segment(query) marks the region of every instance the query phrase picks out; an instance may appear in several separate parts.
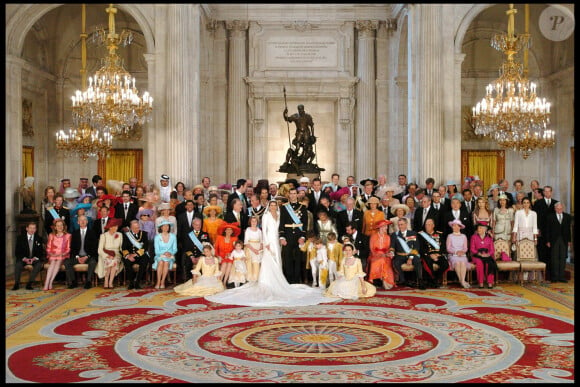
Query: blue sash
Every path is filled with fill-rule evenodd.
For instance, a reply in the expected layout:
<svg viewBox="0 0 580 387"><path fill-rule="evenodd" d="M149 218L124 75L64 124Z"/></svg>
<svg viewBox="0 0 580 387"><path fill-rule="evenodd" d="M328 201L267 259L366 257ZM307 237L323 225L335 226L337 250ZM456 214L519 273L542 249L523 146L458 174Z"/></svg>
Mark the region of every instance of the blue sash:
<svg viewBox="0 0 580 387"><path fill-rule="evenodd" d="M397 236L397 238L399 241L402 247L405 252L405 253L409 254L411 251L411 249L408 245L405 239L404 239L399 236Z"/></svg>
<svg viewBox="0 0 580 387"><path fill-rule="evenodd" d="M139 250L143 248L143 243L138 242L134 237L132 233L133 232L127 231L125 234L128 238L132 244L134 246Z"/></svg>
<svg viewBox="0 0 580 387"><path fill-rule="evenodd" d="M301 224L301 223L300 219L299 219L294 211L294 210L290 204L291 203L286 203L284 206L295 224ZM299 227L301 231L303 230L301 225Z"/></svg>
<svg viewBox="0 0 580 387"><path fill-rule="evenodd" d="M429 244L437 250L441 249L440 248L440 246L430 235L423 231L420 231L419 234L423 236L428 242Z"/></svg>
<svg viewBox="0 0 580 387"><path fill-rule="evenodd" d="M197 248L198 248L200 252L203 252L203 246L199 239L198 239L193 230L188 234L189 237Z"/></svg>
<svg viewBox="0 0 580 387"><path fill-rule="evenodd" d="M60 217L54 208L55 207L53 207L48 210L52 217L53 217L53 222L55 219L59 219Z"/></svg>

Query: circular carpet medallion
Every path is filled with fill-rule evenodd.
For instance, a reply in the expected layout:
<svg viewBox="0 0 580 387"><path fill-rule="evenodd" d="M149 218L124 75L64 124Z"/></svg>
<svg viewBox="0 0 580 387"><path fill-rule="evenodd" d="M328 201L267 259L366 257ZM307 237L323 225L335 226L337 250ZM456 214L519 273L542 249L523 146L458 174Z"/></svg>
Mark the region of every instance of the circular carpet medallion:
<svg viewBox="0 0 580 387"><path fill-rule="evenodd" d="M341 305L319 305L292 310L243 307L205 311L201 313L187 314L147 324L124 335L115 345L115 350L124 361L149 371L190 382L228 381L263 382L365 382L398 381L459 382L472 379L508 368L522 356L525 346L517 339L502 330L454 315L438 314L414 310L385 309L371 306Z"/></svg>

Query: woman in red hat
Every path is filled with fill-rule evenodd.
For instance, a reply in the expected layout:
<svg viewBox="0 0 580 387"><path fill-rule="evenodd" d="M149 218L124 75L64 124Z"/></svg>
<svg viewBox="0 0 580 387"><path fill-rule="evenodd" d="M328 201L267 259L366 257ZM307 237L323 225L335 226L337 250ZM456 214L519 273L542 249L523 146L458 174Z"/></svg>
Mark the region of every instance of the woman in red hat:
<svg viewBox="0 0 580 387"><path fill-rule="evenodd" d="M395 284L392 260L392 253L389 251L391 246L391 240L388 231L388 227L392 222L384 219L377 223L375 227L377 232L370 237L370 254L368 260L368 282L373 283L373 280L378 279L382 280L383 287L387 290L393 288Z"/></svg>
<svg viewBox="0 0 580 387"><path fill-rule="evenodd" d="M121 233L117 232L118 228L122 223L122 219L118 218L109 218L104 231L100 236L98 250L98 262L95 270L99 278L104 278L104 289L112 289L115 276L122 271L124 265L121 265L121 248L123 239Z"/></svg>
<svg viewBox="0 0 580 387"><path fill-rule="evenodd" d="M236 224L230 223L223 223L218 230L218 234L216 238L215 249L215 255L220 258L221 264L220 270L221 274L220 280L221 280L225 287L233 264L233 259L230 255L234 248L234 244L240 234L240 229Z"/></svg>

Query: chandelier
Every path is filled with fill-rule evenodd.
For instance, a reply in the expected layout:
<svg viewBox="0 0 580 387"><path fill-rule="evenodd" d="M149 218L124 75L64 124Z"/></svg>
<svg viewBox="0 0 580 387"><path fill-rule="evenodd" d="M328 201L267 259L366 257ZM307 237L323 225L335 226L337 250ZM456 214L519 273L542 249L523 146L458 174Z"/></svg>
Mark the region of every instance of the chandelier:
<svg viewBox="0 0 580 387"><path fill-rule="evenodd" d="M472 123L475 133L495 140L501 148L510 149L520 153L523 158L527 159L534 150L550 147L555 144L555 132L549 129L550 121L550 103L544 98L539 98L536 93L537 86L527 78L527 71L522 64L515 61L514 57L522 49L527 50L530 46L530 36L527 32L528 15L526 5L526 33L516 36L514 24L516 10L511 3L507 12L508 24L507 33L495 34L491 40L491 46L504 53L506 58L499 70L500 77L487 86L485 97L472 108Z"/></svg>
<svg viewBox="0 0 580 387"><path fill-rule="evenodd" d="M85 122L81 122L77 124L73 123L73 127L69 128L67 132L61 130L56 133L56 145L58 150L63 152L66 157L72 157L79 158L84 162L90 157L105 157L107 152L112 148L112 137L110 133L93 128ZM84 3L82 6L82 16L81 49L81 82L84 89L86 86L86 39L87 35L85 31L86 11Z"/></svg>
<svg viewBox="0 0 580 387"><path fill-rule="evenodd" d="M75 125L87 124L92 128L108 133L115 138L119 136L127 137L136 123L142 125L150 120L152 110L153 98L146 91L141 98L135 84L135 79L129 72L124 69L122 60L116 52L120 44L127 45L132 41L132 35L124 30L121 34L116 34L114 14L118 11L111 5L105 10L109 15L109 29L105 39L105 34L103 30L97 32L94 37L105 40L109 55L102 60L103 65L93 76L88 78L89 82L88 88L83 91L78 90L72 98L73 121Z"/></svg>

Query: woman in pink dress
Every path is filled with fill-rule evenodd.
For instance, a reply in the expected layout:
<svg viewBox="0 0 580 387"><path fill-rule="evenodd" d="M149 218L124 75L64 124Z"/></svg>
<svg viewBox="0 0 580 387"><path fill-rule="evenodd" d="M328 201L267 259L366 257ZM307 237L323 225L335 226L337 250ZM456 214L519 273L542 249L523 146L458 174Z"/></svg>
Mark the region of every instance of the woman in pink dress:
<svg viewBox="0 0 580 387"><path fill-rule="evenodd" d="M460 220L456 219L448 223L451 228L452 228L453 232L447 236L446 245L447 251L449 254L449 258L450 268L455 271L460 282L465 289L470 287L469 283L465 281L467 271L468 259L466 254L468 250L468 243L466 235L459 231L465 227Z"/></svg>
<svg viewBox="0 0 580 387"><path fill-rule="evenodd" d="M54 278L55 278L64 260L69 257L70 250L71 234L67 233L65 224L63 220L58 218L53 221L53 231L48 235L47 250L47 258L49 262L49 266L47 270L47 274L43 291L44 290L51 290Z"/></svg>

